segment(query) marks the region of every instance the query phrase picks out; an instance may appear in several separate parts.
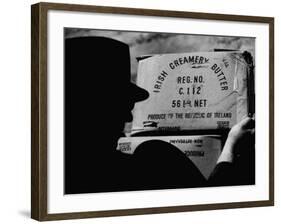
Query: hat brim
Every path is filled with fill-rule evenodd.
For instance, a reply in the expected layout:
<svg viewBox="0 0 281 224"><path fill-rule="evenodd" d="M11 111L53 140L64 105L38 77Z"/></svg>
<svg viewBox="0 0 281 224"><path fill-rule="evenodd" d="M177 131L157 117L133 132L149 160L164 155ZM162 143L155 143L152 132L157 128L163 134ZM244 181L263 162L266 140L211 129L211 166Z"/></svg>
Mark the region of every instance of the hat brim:
<svg viewBox="0 0 281 224"><path fill-rule="evenodd" d="M145 100L149 97L149 92L142 88L132 83L130 83L130 88L133 99L137 102Z"/></svg>

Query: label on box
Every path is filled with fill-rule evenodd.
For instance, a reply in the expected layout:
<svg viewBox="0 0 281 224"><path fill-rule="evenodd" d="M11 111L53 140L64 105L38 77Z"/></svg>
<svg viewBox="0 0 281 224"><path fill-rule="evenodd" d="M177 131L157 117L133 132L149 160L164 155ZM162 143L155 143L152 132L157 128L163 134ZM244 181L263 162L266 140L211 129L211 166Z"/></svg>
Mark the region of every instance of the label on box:
<svg viewBox="0 0 281 224"><path fill-rule="evenodd" d="M137 85L147 90L150 95L148 99L144 101L136 103L134 111L134 117L132 127L132 133L136 132L150 130L180 130L213 129L230 128L248 114L248 110L247 73L249 70L249 66L246 62L241 52L233 51L235 52L204 52L157 55L145 58L139 61L137 80Z"/></svg>
<svg viewBox="0 0 281 224"><path fill-rule="evenodd" d="M176 147L186 155L194 164L200 171L205 178L208 179L211 173L215 167L219 156L221 152L221 143L220 136L213 135L209 136L172 136L138 137L123 137L119 139L118 144L117 150L119 150L124 153L130 154L134 153L138 146L145 142L152 140L160 140L168 143Z"/></svg>

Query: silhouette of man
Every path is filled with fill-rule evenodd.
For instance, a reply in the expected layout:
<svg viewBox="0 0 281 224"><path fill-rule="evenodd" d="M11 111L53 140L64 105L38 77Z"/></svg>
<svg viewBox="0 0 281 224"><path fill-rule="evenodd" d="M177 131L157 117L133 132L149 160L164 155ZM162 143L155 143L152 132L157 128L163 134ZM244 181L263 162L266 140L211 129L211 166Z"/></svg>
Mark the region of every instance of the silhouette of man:
<svg viewBox="0 0 281 224"><path fill-rule="evenodd" d="M131 83L129 46L116 40L103 37L79 37L65 40L65 134L65 193L81 193L129 190L131 187L129 169L130 171L130 160L127 156L116 151L117 141L123 135L124 123L132 121L132 116L131 112L136 102L146 99L149 95L147 91Z"/></svg>

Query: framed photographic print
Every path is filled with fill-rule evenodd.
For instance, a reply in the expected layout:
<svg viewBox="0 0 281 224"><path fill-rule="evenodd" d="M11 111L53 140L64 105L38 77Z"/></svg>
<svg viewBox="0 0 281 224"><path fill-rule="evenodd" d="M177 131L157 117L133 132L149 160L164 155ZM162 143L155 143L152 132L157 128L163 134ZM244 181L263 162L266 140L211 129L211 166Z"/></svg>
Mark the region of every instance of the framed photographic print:
<svg viewBox="0 0 281 224"><path fill-rule="evenodd" d="M274 202L274 50L274 18L264 17L186 12L49 3L32 4L32 67L32 200L31 217L40 221L51 220L161 213L264 206L272 206Z"/></svg>

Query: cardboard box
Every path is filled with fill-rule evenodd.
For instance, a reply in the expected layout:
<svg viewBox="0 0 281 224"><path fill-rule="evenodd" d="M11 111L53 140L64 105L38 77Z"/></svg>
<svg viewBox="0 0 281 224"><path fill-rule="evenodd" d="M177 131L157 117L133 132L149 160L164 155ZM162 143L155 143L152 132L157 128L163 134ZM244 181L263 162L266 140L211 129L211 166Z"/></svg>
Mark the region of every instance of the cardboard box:
<svg viewBox="0 0 281 224"><path fill-rule="evenodd" d="M175 146L187 156L194 164L199 170L206 179L208 179L211 173L215 167L218 158L221 152L221 143L220 136L213 135L211 136L157 136L151 137L153 136L145 137L129 137L125 138L125 137L119 139L117 150L119 150L124 153L133 154L139 145L140 146L143 142L154 140L160 140L171 144ZM159 158L161 158L161 154L159 154Z"/></svg>
<svg viewBox="0 0 281 224"><path fill-rule="evenodd" d="M252 59L249 53L234 51L221 51L219 52L199 52L191 53L169 54L146 56L140 58L139 62L137 78L137 85L147 90L150 95L147 100L137 103L133 113L134 117L132 127L132 134L144 131L161 130L167 131L219 129L230 128L247 115L251 116L254 112L254 80Z"/></svg>
<svg viewBox="0 0 281 224"><path fill-rule="evenodd" d="M166 142L176 147L185 154L200 171L207 180L214 169L221 152L223 143L230 128L237 123L244 117L253 115L255 106L254 83L254 72L252 56L248 52L230 51L218 51L216 52L202 52L145 56L139 58L139 62L137 78L137 85L147 90L150 95L148 99L144 101L136 103L133 115L132 131L127 137L119 139L117 150L129 154L133 154L142 143L153 140L158 140Z"/></svg>

